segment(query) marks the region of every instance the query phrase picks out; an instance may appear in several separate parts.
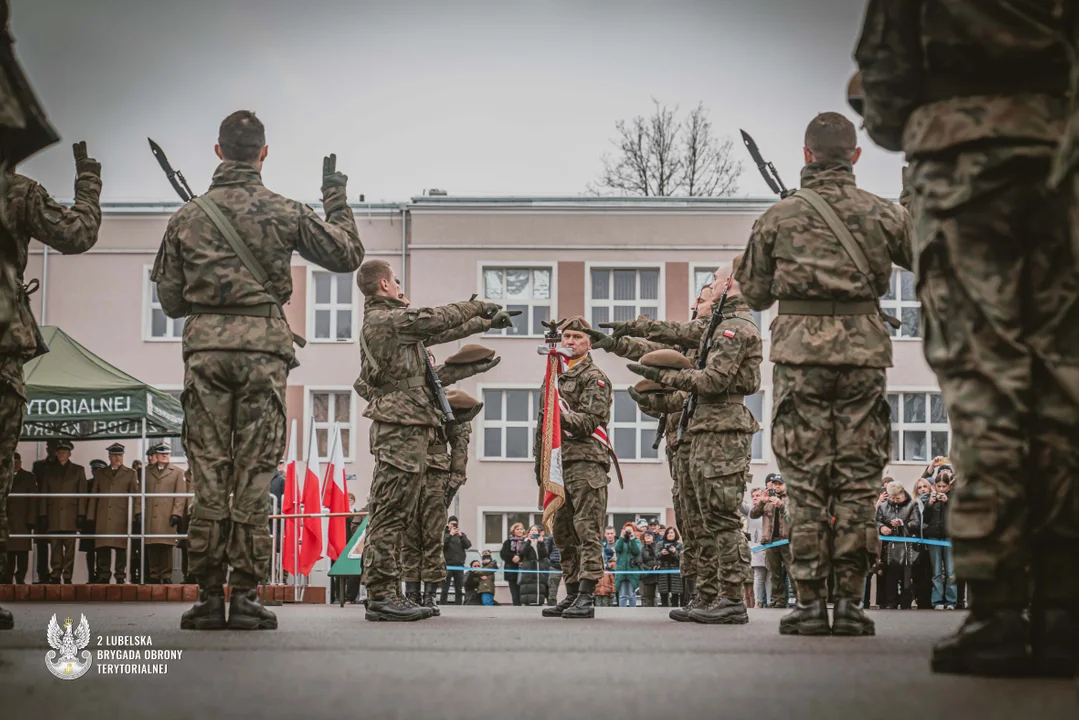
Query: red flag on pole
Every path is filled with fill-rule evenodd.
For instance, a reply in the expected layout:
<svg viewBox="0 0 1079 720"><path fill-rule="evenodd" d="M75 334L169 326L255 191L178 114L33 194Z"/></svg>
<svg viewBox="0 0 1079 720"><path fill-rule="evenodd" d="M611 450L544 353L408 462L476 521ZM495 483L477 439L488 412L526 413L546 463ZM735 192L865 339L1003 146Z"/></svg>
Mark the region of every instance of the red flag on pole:
<svg viewBox="0 0 1079 720"><path fill-rule="evenodd" d="M297 484L296 472L298 449L297 422L294 418L291 425L288 448L286 455L286 478L281 510L281 514L299 514L299 494ZM285 520L284 525L284 532L282 545L282 568L287 572L295 575L298 556L297 531L297 520Z"/></svg>
<svg viewBox="0 0 1079 720"><path fill-rule="evenodd" d="M343 446L340 425L335 423L334 430L333 446L326 472L322 502L322 506L329 509L330 513L345 513L349 511L346 489ZM327 554L331 560L336 560L344 550L347 542L347 517L330 517L329 522L327 540Z"/></svg>
<svg viewBox="0 0 1079 720"><path fill-rule="evenodd" d="M543 523L548 533L553 532L553 519L556 512L565 502L565 490L562 475L561 448L562 439L561 422L561 404L557 379L562 370L563 359L561 348L557 348L553 346L540 346L539 353L547 355L547 364L542 401L543 415L543 425L541 434L540 465L540 488L543 513Z"/></svg>
<svg viewBox="0 0 1079 720"><path fill-rule="evenodd" d="M317 449L317 435L313 423L308 444L308 453L303 491L303 514L321 514L321 504L319 495L320 483L320 468ZM322 556L322 520L318 517L303 518L303 529L298 572L308 576L313 566Z"/></svg>

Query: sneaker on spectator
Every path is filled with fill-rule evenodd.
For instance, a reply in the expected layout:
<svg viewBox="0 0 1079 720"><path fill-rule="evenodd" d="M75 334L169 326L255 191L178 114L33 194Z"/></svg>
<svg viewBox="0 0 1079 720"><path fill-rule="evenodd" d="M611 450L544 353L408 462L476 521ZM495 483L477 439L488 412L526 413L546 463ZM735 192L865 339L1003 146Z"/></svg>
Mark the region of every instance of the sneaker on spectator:
<svg viewBox="0 0 1079 720"><path fill-rule="evenodd" d="M945 609L949 611L953 611L957 609L956 608L955 606L945 606Z"/></svg>
<svg viewBox="0 0 1079 720"><path fill-rule="evenodd" d="M942 605L937 605L932 608L936 611L943 611L946 607Z"/></svg>

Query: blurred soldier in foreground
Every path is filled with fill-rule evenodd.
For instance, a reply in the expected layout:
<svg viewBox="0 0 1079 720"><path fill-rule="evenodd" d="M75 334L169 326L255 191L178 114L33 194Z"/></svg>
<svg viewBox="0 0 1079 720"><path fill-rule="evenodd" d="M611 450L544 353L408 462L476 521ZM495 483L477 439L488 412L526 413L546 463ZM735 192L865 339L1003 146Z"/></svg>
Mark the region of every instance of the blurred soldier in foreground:
<svg viewBox="0 0 1079 720"><path fill-rule="evenodd" d="M857 188L852 168L861 154L854 125L839 113L822 113L807 125L800 191L769 208L755 223L744 258L735 276L750 307L762 311L778 300L778 312L771 329L774 392L772 445L790 496L792 571L798 598L797 608L780 622L782 634L823 635L874 635L874 625L861 608L864 581L879 544L873 505L889 455L890 429L885 370L892 365L892 344L878 300L890 287L893 263L910 269L909 219L902 207ZM830 624L826 605L828 576L836 574L834 621ZM834 501L835 524L828 510Z"/></svg>
<svg viewBox="0 0 1079 720"><path fill-rule="evenodd" d="M188 532L189 569L200 585L200 599L181 619L183 629L221 629L226 627L223 586L227 567L232 566L229 629L276 629L276 617L261 605L255 587L268 574L272 543L268 530L268 486L285 446L285 388L288 369L295 361L294 336L281 309L292 294L291 259L294 250L309 261L338 274L355 270L363 259L363 248L346 195L346 176L336 171L336 157L324 159L322 185L325 220L305 205L273 193L262 184L261 168L268 154L264 126L252 112L238 110L222 122L215 152L221 160L208 192L183 206L170 220L152 271L164 312L172 318L187 318L184 330L184 447L192 472L196 499Z"/></svg>
<svg viewBox="0 0 1079 720"><path fill-rule="evenodd" d="M6 562L3 571L0 575L0 584L16 583L24 584L27 573L31 540L27 538L15 539L9 538L7 542ZM37 517L36 512L37 498L15 498L8 500L8 518L10 534L29 534L34 528ZM38 488L35 476L22 468L21 457L17 451L14 455L14 479L11 489L11 493L37 493Z"/></svg>
<svg viewBox="0 0 1079 720"><path fill-rule="evenodd" d="M932 665L936 672L982 675L1073 675L1079 666L1079 455L1075 452L1079 418L1079 251L1072 205L1072 239L1068 233L1068 200L1075 201L1079 118L1074 109L1067 133L1070 56L1063 35L1079 26L1060 23L1060 0L955 0L943 4L906 0L899 2L870 2L856 56L862 73L866 130L881 146L907 155L915 221L915 248L927 361L936 373L948 411L958 481L950 500L949 534L952 539L957 580L968 582L971 614L956 634L934 647ZM1059 192L1049 184L1056 146L1065 137L1057 180L1065 183Z"/></svg>

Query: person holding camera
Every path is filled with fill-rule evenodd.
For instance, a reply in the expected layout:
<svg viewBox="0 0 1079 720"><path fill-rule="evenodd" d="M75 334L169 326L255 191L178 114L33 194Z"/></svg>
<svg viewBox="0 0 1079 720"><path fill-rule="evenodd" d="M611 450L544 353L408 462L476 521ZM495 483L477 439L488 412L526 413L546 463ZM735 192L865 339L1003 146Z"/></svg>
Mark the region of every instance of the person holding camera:
<svg viewBox="0 0 1079 720"><path fill-rule="evenodd" d="M500 551L500 556L504 564L504 576L510 590L513 606L521 606L521 599L519 581L519 574L515 571L520 567L521 559L521 552L523 551L525 530L523 524L519 522L510 527L510 537L505 540Z"/></svg>
<svg viewBox="0 0 1079 720"><path fill-rule="evenodd" d="M450 516L443 534L443 552L447 567L462 567L466 560L466 552L472 545L467 535L460 530L457 516ZM447 570L447 576L442 585L441 596L441 604L447 604L448 600L450 583L454 583L454 603L459 605L463 604L464 594L464 570Z"/></svg>
<svg viewBox="0 0 1079 720"><path fill-rule="evenodd" d="M911 576L913 565L919 552L918 545L907 542L883 542L882 555L884 562L878 594L878 604L883 609L910 609L912 602ZM877 523L882 537L919 537L922 523L919 507L906 492L901 482L893 481L887 487L888 499L877 508Z"/></svg>
<svg viewBox="0 0 1079 720"><path fill-rule="evenodd" d="M475 605L492 606L496 604L494 600L495 584L495 573L498 569L498 565L493 560L489 550L484 550L482 554L482 562L478 560L473 560L465 580L466 598L465 605Z"/></svg>
<svg viewBox="0 0 1079 720"><path fill-rule="evenodd" d="M770 544L790 539L790 515L786 503L786 487L785 482L779 473L771 473L766 478L766 492L760 496L750 512L750 519L762 519L761 540L763 544ZM765 564L770 578L771 608L787 608L788 591L786 579L790 572L792 555L790 545L785 544L780 546L765 549Z"/></svg>
<svg viewBox="0 0 1079 720"><path fill-rule="evenodd" d="M654 533L647 529L642 535L641 540L642 545L641 549L640 566L642 570L648 571L658 569L658 555L659 549ZM642 607L656 607L658 575L648 572L641 574L639 587L641 592Z"/></svg>
<svg viewBox="0 0 1079 720"><path fill-rule="evenodd" d="M522 605L542 605L548 593L548 577L545 571L550 569L543 529L541 525L533 525L525 539L520 552L520 573L518 578L519 590Z"/></svg>
<svg viewBox="0 0 1079 720"><path fill-rule="evenodd" d="M957 603L957 590L951 546L927 545L926 549L931 567L932 577L932 593L931 602L934 610L955 610ZM945 525L953 475L951 469L942 468L935 475L933 489L924 510L924 534L926 539L947 541L947 534Z"/></svg>
<svg viewBox="0 0 1079 720"><path fill-rule="evenodd" d="M634 532L635 528L632 522L627 522L615 544L616 570L621 571L615 577L619 607L637 607L637 591L641 575L632 571L639 571L641 567L642 544Z"/></svg>
<svg viewBox="0 0 1079 720"><path fill-rule="evenodd" d="M658 569L670 571L679 569L683 546L678 532L674 525L666 528L665 536L659 544L658 556ZM657 587L663 607L680 607L683 588L682 579L678 572L668 572L658 575Z"/></svg>

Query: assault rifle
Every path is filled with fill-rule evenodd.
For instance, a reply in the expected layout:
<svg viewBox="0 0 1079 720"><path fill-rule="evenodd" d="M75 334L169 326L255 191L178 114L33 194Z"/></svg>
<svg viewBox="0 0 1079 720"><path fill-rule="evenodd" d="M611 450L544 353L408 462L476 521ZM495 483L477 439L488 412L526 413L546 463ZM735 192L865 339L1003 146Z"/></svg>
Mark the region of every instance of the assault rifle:
<svg viewBox="0 0 1079 720"><path fill-rule="evenodd" d="M796 192L786 188L772 163L764 160L755 142L750 135L743 130L740 130L743 141L753 160L766 182L774 193L778 194L783 200Z"/></svg>
<svg viewBox="0 0 1079 720"><path fill-rule="evenodd" d="M663 413L659 419L656 430L656 435L652 447L653 450L658 450L659 445L666 432L668 417L668 413ZM695 306L692 311L690 321L696 320L697 316L697 310ZM683 349L680 353L685 356L689 349Z"/></svg>
<svg viewBox="0 0 1079 720"><path fill-rule="evenodd" d="M444 417L444 427L448 437L455 423L453 411L448 401L446 393L429 354L425 346L421 342L421 348L424 354L425 366L425 374L428 386L434 396L439 409Z"/></svg>
<svg viewBox="0 0 1079 720"><path fill-rule="evenodd" d="M722 294L716 307L711 316L701 348L696 360L696 370L706 369L708 356L713 345L713 335L723 320L723 310L733 279L731 275L727 280ZM685 400L679 421L677 439L681 441L696 410L697 404L697 392L690 392Z"/></svg>

